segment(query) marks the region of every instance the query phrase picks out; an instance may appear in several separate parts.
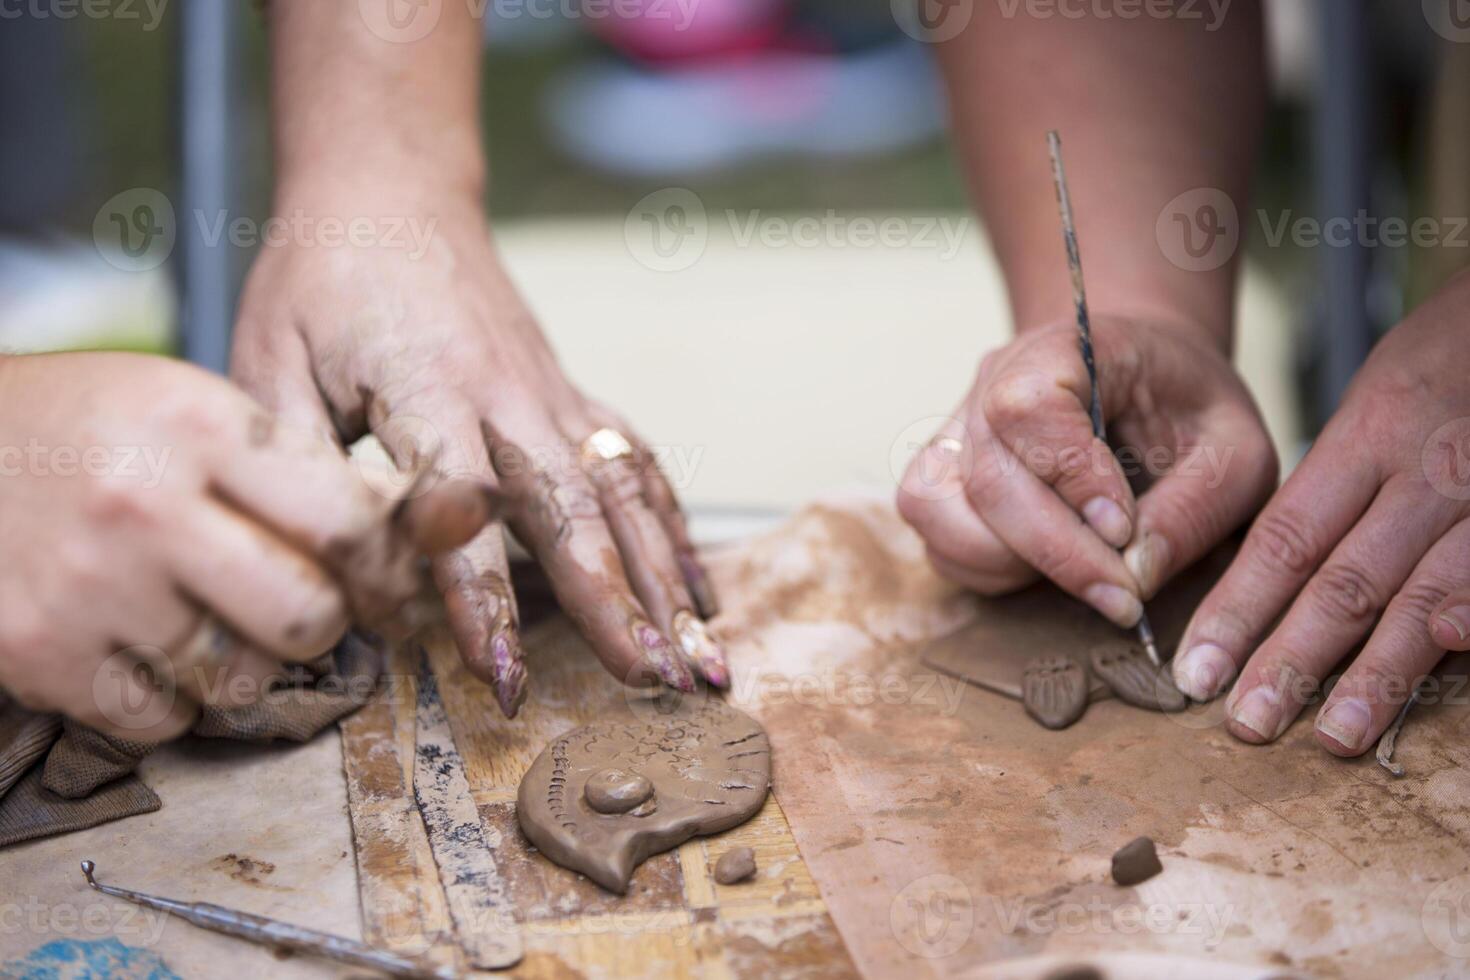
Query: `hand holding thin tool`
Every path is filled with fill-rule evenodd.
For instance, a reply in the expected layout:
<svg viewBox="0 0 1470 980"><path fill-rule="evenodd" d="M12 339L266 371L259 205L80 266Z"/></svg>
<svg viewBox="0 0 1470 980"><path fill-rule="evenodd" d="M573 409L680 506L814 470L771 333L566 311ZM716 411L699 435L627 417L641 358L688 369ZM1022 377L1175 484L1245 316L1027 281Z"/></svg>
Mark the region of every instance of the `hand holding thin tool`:
<svg viewBox="0 0 1470 980"><path fill-rule="evenodd" d="M1056 131L1049 131L1048 141L1070 273L1078 326L1081 355L1087 370L1090 384L1090 418L1094 437L1106 443L1106 429L1102 409L1101 393L1092 347L1090 322L1079 248L1061 156L1060 138ZM1161 666L1161 659L1153 631L1145 610L1137 622L1138 637L1155 667Z"/></svg>

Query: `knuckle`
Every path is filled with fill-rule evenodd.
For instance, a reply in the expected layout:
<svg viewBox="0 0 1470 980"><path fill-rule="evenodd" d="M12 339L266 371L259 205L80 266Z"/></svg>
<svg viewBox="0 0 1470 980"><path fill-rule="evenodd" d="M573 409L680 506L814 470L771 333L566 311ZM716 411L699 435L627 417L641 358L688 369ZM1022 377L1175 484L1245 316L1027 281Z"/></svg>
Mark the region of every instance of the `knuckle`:
<svg viewBox="0 0 1470 980"><path fill-rule="evenodd" d="M1324 565L1312 580L1312 590L1317 600L1331 614L1352 623L1366 622L1374 617L1384 604L1381 592L1368 573L1356 564L1344 561L1336 561Z"/></svg>
<svg viewBox="0 0 1470 980"><path fill-rule="evenodd" d="M647 504L643 482L637 470L627 462L619 461L601 468L598 479L601 492L611 502L618 505L632 505L643 506Z"/></svg>
<svg viewBox="0 0 1470 980"><path fill-rule="evenodd" d="M1075 535L1065 534L1046 537L1037 543L1034 555L1035 566L1055 581L1062 582L1070 579L1074 568L1082 561L1082 555Z"/></svg>
<svg viewBox="0 0 1470 980"><path fill-rule="evenodd" d="M1307 574L1315 565L1320 548L1305 529L1306 522L1287 510L1269 510L1261 515L1247 535L1246 546L1268 563L1282 566L1286 571L1299 575Z"/></svg>
<svg viewBox="0 0 1470 980"><path fill-rule="evenodd" d="M1420 572L1416 577L1407 583L1393 599L1392 605L1419 623L1426 623L1443 600L1453 592L1454 586L1449 579L1434 573Z"/></svg>
<svg viewBox="0 0 1470 980"><path fill-rule="evenodd" d="M1042 375L1029 371L1009 374L996 380L988 389L983 397L982 408L988 422L998 430L1005 430L1021 424L1045 406L1048 395L1049 381Z"/></svg>
<svg viewBox="0 0 1470 980"><path fill-rule="evenodd" d="M1352 668L1352 687L1356 695L1366 698L1370 704L1385 704L1396 705L1402 703L1412 689L1415 678L1411 678L1397 654L1390 652L1383 656L1363 657Z"/></svg>
<svg viewBox="0 0 1470 980"><path fill-rule="evenodd" d="M85 512L92 521L107 526L136 525L150 525L155 522L157 501L157 494L145 487L138 481L119 475L104 475L90 481L85 504Z"/></svg>

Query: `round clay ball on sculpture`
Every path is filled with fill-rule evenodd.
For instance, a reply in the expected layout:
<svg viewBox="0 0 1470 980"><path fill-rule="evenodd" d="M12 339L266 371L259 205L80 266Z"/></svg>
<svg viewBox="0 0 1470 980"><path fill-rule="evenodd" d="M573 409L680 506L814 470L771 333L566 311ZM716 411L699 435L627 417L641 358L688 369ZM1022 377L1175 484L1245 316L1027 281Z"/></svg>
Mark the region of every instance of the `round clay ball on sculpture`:
<svg viewBox="0 0 1470 980"><path fill-rule="evenodd" d="M636 808L654 795L654 788L649 780L636 772L619 768L608 768L600 771L587 780L584 790L584 795L590 807L600 813L607 814L625 813Z"/></svg>

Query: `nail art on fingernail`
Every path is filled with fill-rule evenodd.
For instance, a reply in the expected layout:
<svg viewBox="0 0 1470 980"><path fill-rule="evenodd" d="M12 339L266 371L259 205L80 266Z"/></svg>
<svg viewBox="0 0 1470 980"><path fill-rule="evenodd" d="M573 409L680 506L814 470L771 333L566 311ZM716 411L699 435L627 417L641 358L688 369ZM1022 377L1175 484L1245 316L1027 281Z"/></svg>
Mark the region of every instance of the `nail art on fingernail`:
<svg viewBox="0 0 1470 980"><path fill-rule="evenodd" d="M491 639L490 648L496 697L503 714L508 718L514 718L525 701L528 691L528 674L519 651L519 643L512 628L498 631Z"/></svg>
<svg viewBox="0 0 1470 980"><path fill-rule="evenodd" d="M669 686L687 693L696 690L696 684L692 673L677 655L670 641L648 623L635 624L632 632L637 645L663 682Z"/></svg>
<svg viewBox="0 0 1470 980"><path fill-rule="evenodd" d="M1121 507L1112 499L1099 495L1084 503L1082 510L1085 519L1107 542L1115 547L1122 547L1130 538L1132 531L1131 522Z"/></svg>
<svg viewBox="0 0 1470 980"><path fill-rule="evenodd" d="M1087 588L1084 593L1084 597L1087 602L1120 627L1131 628L1136 625L1143 612L1143 606L1138 597L1118 586L1105 583L1099 583Z"/></svg>
<svg viewBox="0 0 1470 980"><path fill-rule="evenodd" d="M1317 730L1328 736L1350 751L1357 752L1362 750L1372 721L1371 711L1365 703L1355 698L1345 698L1322 712L1316 723Z"/></svg>
<svg viewBox="0 0 1470 980"><path fill-rule="evenodd" d="M729 684L729 670L723 651L711 636L704 623L691 610L682 610L675 614L672 622L673 630L682 650L711 685L720 688L727 688Z"/></svg>
<svg viewBox="0 0 1470 980"><path fill-rule="evenodd" d="M1236 669L1234 661L1224 649L1212 643L1195 644L1176 659L1173 669L1173 675L1176 686L1193 700L1201 702L1210 700L1219 694L1235 675Z"/></svg>

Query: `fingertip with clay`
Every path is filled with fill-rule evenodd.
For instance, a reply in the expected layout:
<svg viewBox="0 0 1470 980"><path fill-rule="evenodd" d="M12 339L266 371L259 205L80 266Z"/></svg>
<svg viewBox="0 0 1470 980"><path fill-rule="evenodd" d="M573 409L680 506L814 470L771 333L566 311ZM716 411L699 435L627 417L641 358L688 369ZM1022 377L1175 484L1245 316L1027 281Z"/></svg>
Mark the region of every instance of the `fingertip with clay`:
<svg viewBox="0 0 1470 980"><path fill-rule="evenodd" d="M691 693L696 690L696 682L692 672L679 656L669 639L647 622L635 622L632 627L632 635L642 656L666 685L682 692Z"/></svg>
<svg viewBox="0 0 1470 980"><path fill-rule="evenodd" d="M730 678L728 665L723 650L710 634L704 623L691 610L681 610L675 614L672 622L673 630L682 650L698 672L713 686L723 689L729 686Z"/></svg>
<svg viewBox="0 0 1470 980"><path fill-rule="evenodd" d="M528 675L517 634L513 627L507 627L495 632L489 643L492 672L491 682L499 707L506 718L514 719L527 698L528 690Z"/></svg>
<svg viewBox="0 0 1470 980"><path fill-rule="evenodd" d="M455 480L433 488L422 494L405 500L401 505L399 521L420 553L434 555L449 551L466 543L475 537L487 522L497 519L502 508L499 496L488 485L466 480Z"/></svg>

